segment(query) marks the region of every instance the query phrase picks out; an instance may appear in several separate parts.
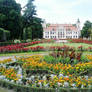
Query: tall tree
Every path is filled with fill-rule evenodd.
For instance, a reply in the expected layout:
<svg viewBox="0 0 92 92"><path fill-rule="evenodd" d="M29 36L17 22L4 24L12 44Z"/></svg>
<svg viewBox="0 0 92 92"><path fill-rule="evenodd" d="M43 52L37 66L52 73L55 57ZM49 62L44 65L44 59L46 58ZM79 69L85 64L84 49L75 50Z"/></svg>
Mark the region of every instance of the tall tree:
<svg viewBox="0 0 92 92"><path fill-rule="evenodd" d="M90 30L88 30L90 34L90 36L89 34L91 41L92 39L92 27L90 28L88 29Z"/></svg>
<svg viewBox="0 0 92 92"><path fill-rule="evenodd" d="M36 17L36 12L35 5L33 3L34 0L28 0L28 1L27 5L23 8L25 8L24 11L24 16L23 14L24 20L24 25L26 29L25 30L26 32L27 27L30 27L30 30L28 31L32 31L28 33L31 33L30 37L31 35L32 39L37 38L42 38L43 29L42 28L42 24L41 26L42 20L40 18Z"/></svg>
<svg viewBox="0 0 92 92"><path fill-rule="evenodd" d="M91 31L89 30L91 27L92 23L90 21L86 21L81 32L81 36L84 37L89 38L91 33Z"/></svg>
<svg viewBox="0 0 92 92"><path fill-rule="evenodd" d="M22 27L21 22L21 8L20 4L17 4L15 0L0 0L0 27L10 31L10 39L12 39L19 38L21 31L22 28L21 25Z"/></svg>

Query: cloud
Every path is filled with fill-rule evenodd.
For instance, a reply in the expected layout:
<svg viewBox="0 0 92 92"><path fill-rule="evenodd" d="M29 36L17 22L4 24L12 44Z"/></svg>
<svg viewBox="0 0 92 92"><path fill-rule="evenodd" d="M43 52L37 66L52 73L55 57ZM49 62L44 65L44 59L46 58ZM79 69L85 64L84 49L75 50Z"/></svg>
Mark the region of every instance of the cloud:
<svg viewBox="0 0 92 92"><path fill-rule="evenodd" d="M35 0L34 4L36 5L37 12L38 16L42 18L43 19L44 19L48 22L52 22L57 23L55 22L60 23L75 23L78 18L80 18L82 24L83 26L83 23L87 20L88 20L92 21L92 17L91 14L92 16L91 8L92 10L92 6L91 3L92 5L92 0ZM27 0L15 0L18 2L22 4L23 7L27 2Z"/></svg>

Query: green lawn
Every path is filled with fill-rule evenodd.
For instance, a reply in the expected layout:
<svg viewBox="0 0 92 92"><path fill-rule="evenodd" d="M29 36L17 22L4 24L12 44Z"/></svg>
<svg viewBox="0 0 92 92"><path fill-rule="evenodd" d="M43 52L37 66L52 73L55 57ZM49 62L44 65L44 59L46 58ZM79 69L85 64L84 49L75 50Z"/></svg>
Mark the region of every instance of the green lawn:
<svg viewBox="0 0 92 92"><path fill-rule="evenodd" d="M76 48L77 48L77 47L82 45L84 48L88 48L89 46L92 47L92 45L87 44L83 43L63 43L65 44L61 43L39 43L41 44L37 44L32 46L28 46L28 47L41 46L47 47L50 46L61 46L65 45L72 46Z"/></svg>

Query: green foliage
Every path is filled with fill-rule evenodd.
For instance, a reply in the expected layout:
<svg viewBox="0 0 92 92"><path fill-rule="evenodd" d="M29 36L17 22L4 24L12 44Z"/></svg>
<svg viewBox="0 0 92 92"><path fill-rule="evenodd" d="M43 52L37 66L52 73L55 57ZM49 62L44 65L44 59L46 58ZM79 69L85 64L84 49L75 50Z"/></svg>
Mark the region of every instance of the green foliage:
<svg viewBox="0 0 92 92"><path fill-rule="evenodd" d="M5 40L9 39L10 33L9 31L5 30L2 28L0 28L0 40L3 41L7 41Z"/></svg>
<svg viewBox="0 0 92 92"><path fill-rule="evenodd" d="M28 2L26 6L23 8L25 8L24 11L23 19L24 17L24 29L27 29L25 30L25 34L24 38L27 39L31 39L29 38L33 39L38 38L42 38L43 32L42 23L41 25L42 21L41 18L36 17L36 11L35 7L33 3L34 0L28 0Z"/></svg>
<svg viewBox="0 0 92 92"><path fill-rule="evenodd" d="M49 63L53 63L55 60L56 59L52 56L44 56L44 60Z"/></svg>
<svg viewBox="0 0 92 92"><path fill-rule="evenodd" d="M24 15L23 15L26 20L27 23L29 23L34 19L32 19L35 14L36 16L36 11L35 7L33 3L34 0L28 0L28 2L26 6L23 8L25 8L24 13Z"/></svg>
<svg viewBox="0 0 92 92"><path fill-rule="evenodd" d="M46 56L44 60L48 62L52 61L50 62L53 63L57 63L70 64L76 64L80 62L88 62L88 61L86 58L85 61L82 57L82 53L76 53L75 50L72 50L70 53L69 49L65 49L63 52L59 51L51 53L50 54L49 56Z"/></svg>
<svg viewBox="0 0 92 92"><path fill-rule="evenodd" d="M13 43L21 43L21 41L17 39L13 41L15 42Z"/></svg>
<svg viewBox="0 0 92 92"><path fill-rule="evenodd" d="M90 35L90 40L92 40L92 25L91 23L91 28L90 28L87 30L91 33L90 34L89 37Z"/></svg>
<svg viewBox="0 0 92 92"><path fill-rule="evenodd" d="M13 41L7 41L5 42L0 42L0 46L5 46L9 45L14 44Z"/></svg>
<svg viewBox="0 0 92 92"><path fill-rule="evenodd" d="M90 37L91 31L89 30L91 27L92 23L90 21L86 21L84 25L82 30L81 31L81 35L82 37L86 37L86 38Z"/></svg>
<svg viewBox="0 0 92 92"><path fill-rule="evenodd" d="M14 0L0 0L0 27L10 31L10 35L9 39L11 40L18 39L22 39L26 40L27 39L42 38L43 32L42 23L41 25L42 21L40 18L36 17L36 12L35 5L33 3L34 0L28 0L28 2L26 6L25 6L23 10L25 10L22 12L24 12L22 16L21 13L21 8L20 4L16 3L16 1Z"/></svg>
<svg viewBox="0 0 92 92"><path fill-rule="evenodd" d="M27 39L26 42L32 42L32 40L31 39Z"/></svg>
<svg viewBox="0 0 92 92"><path fill-rule="evenodd" d="M0 27L10 31L10 39L20 38L18 37L20 36L22 27L20 26L22 26L21 23L22 22L21 19L21 8L20 4L17 4L15 0L0 0Z"/></svg>
<svg viewBox="0 0 92 92"><path fill-rule="evenodd" d="M44 61L46 61L48 63L58 63L62 62L62 57L54 58L56 57L50 56L44 56Z"/></svg>
<svg viewBox="0 0 92 92"><path fill-rule="evenodd" d="M88 62L89 61L88 58L82 55L81 58L81 62Z"/></svg>
<svg viewBox="0 0 92 92"><path fill-rule="evenodd" d="M63 63L66 64L70 64L71 62L70 58L69 57L65 57L67 58L64 58Z"/></svg>
<svg viewBox="0 0 92 92"><path fill-rule="evenodd" d="M33 22L32 26L31 24L32 30L32 39L38 38L42 38L43 36L43 32L42 23L41 25L42 21L41 18L34 17Z"/></svg>

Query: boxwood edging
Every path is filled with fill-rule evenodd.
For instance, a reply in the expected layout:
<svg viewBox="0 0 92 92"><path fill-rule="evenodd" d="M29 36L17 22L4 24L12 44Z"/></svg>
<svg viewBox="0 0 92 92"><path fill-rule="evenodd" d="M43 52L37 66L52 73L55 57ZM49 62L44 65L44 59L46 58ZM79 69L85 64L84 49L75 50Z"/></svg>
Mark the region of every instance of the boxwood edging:
<svg viewBox="0 0 92 92"><path fill-rule="evenodd" d="M3 81L5 80L0 80L0 86L3 87L14 90L16 92L92 92L92 88L79 88L81 89L77 88L56 88L58 89L52 88L43 88L31 87L22 85L16 84L9 82Z"/></svg>

